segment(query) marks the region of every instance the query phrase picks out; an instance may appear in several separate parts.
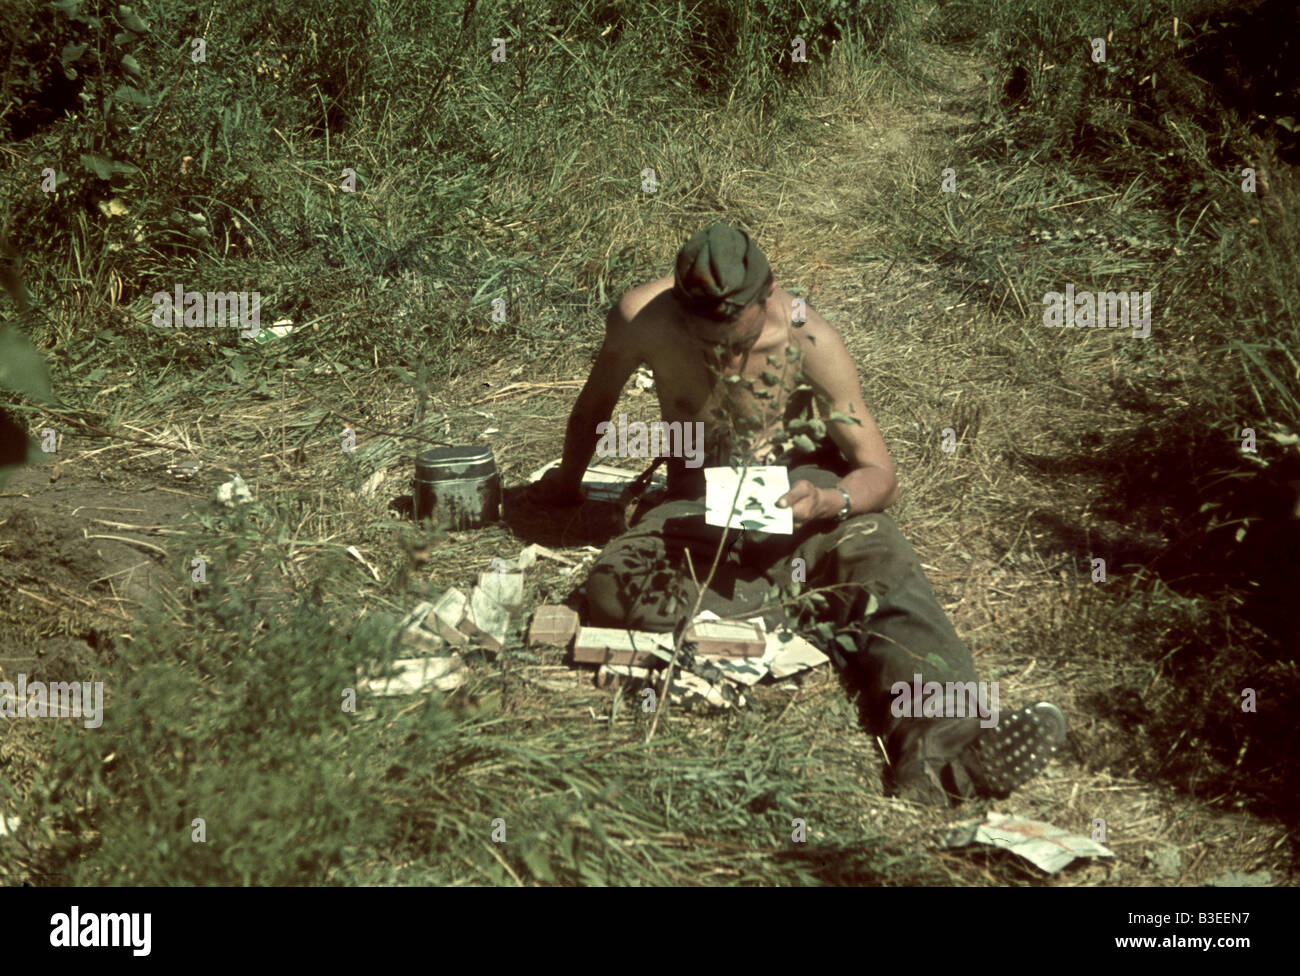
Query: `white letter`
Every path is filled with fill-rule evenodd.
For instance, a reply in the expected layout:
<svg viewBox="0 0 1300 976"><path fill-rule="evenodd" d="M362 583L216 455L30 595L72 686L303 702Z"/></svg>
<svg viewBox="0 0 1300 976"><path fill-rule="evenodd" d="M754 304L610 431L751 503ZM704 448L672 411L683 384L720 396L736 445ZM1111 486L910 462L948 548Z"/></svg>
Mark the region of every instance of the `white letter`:
<svg viewBox="0 0 1300 976"><path fill-rule="evenodd" d="M615 425L607 420L597 424L596 433L601 436L596 448L596 455L602 458L616 456L617 452Z"/></svg>
<svg viewBox="0 0 1300 976"><path fill-rule="evenodd" d="M1046 307L1043 314L1043 324L1049 327L1062 327L1064 323L1063 310L1063 300L1061 294L1057 292L1047 292L1043 298L1043 302Z"/></svg>
<svg viewBox="0 0 1300 976"><path fill-rule="evenodd" d="M62 913L57 913L51 916L50 923L53 927L50 937L50 945L57 947L69 947L69 919L67 915Z"/></svg>
<svg viewBox="0 0 1300 976"><path fill-rule="evenodd" d="M912 717L910 686L907 682L894 682L891 688L891 693L894 697L891 703L891 713L894 717L903 718L908 718Z"/></svg>
<svg viewBox="0 0 1300 976"><path fill-rule="evenodd" d="M170 296L164 292L157 292L152 297L152 302L156 306L152 314L153 326L162 328L171 327L172 323L172 310Z"/></svg>
<svg viewBox="0 0 1300 976"><path fill-rule="evenodd" d="M703 443L704 437L703 422L697 421L693 423L688 421L682 423L683 431L682 438L683 456L688 459L685 464L687 468L697 469L703 464L704 456ZM694 440L694 448L692 448L692 440Z"/></svg>
<svg viewBox="0 0 1300 976"><path fill-rule="evenodd" d="M1142 314L1140 319L1141 331L1135 331L1131 336L1135 338L1145 338L1150 335L1151 299L1151 291L1142 292ZM1133 308L1137 302L1130 300L1130 323L1133 318Z"/></svg>
<svg viewBox="0 0 1300 976"><path fill-rule="evenodd" d="M251 297L245 292L240 292L240 319L245 328L240 335L244 337L249 338L256 335L260 330L260 292L253 292Z"/></svg>
<svg viewBox="0 0 1300 976"><path fill-rule="evenodd" d="M88 720L83 723L84 727L92 729L98 728L102 725L103 703L103 681L94 682L94 698L95 704Z"/></svg>
<svg viewBox="0 0 1300 976"><path fill-rule="evenodd" d="M981 714L988 717L987 725L983 718L979 724L984 728L991 728L997 725L1000 713L999 708L999 698L998 681L994 680L986 686L981 686Z"/></svg>
<svg viewBox="0 0 1300 976"><path fill-rule="evenodd" d="M151 913L141 913L141 917L137 919L132 944L137 947L133 951L134 956L149 956L151 949ZM142 940L135 937L142 934Z"/></svg>

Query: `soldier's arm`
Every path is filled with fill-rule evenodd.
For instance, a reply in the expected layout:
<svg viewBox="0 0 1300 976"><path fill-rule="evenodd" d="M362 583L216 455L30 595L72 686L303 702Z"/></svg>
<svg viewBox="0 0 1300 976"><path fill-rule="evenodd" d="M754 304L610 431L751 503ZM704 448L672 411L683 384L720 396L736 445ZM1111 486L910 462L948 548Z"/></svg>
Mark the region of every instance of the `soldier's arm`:
<svg viewBox="0 0 1300 976"><path fill-rule="evenodd" d="M828 421L828 432L854 469L838 483L852 498L851 515L883 510L897 501L898 489L895 467L875 421L863 400L857 368L840 335L819 313L809 307L806 324L800 329L805 379L813 387L820 415ZM834 517L843 506L843 497L838 490L828 489L822 494L821 517ZM857 419L859 423L828 420L831 412Z"/></svg>
<svg viewBox="0 0 1300 976"><path fill-rule="evenodd" d="M607 314L604 341L585 384L578 397L567 424L563 458L560 469L561 481L575 489L580 484L599 439L596 429L597 425L608 420L630 376L644 360L643 349L636 328L630 321L627 299L625 295Z"/></svg>

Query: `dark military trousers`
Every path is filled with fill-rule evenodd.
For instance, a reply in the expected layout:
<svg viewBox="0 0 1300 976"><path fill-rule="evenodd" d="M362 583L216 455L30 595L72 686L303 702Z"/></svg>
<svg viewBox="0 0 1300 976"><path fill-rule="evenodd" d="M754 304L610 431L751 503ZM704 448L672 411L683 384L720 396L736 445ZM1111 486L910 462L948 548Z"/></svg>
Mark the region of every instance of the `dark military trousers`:
<svg viewBox="0 0 1300 976"><path fill-rule="evenodd" d="M785 616L782 607L762 608L775 584L786 588L801 576L805 590L827 587L828 615L839 631L851 634L857 652L849 652L834 642L824 648L861 698L864 715L872 731L883 739L891 762L927 760L940 769L980 734L979 718L928 718L897 716L892 689L897 681L911 686L919 673L922 682L975 681L973 661L934 595L913 550L889 515L869 512L840 522L809 522L789 536L731 529L712 584L701 601L701 608L732 618L762 616L770 627ZM690 570L699 581L707 579L723 529L704 524L704 500L687 498L664 501L639 517L629 531L607 544L585 583L591 624L669 633L694 605L697 593ZM805 479L820 487L834 487L839 476L822 468L806 466L790 470L790 483ZM869 599L874 595L878 609L868 615Z"/></svg>

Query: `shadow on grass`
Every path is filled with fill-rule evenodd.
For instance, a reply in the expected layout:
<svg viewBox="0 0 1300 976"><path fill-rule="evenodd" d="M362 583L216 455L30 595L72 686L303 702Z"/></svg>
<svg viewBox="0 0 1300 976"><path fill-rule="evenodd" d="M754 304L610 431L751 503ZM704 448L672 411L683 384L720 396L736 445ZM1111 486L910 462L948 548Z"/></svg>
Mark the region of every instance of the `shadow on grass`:
<svg viewBox="0 0 1300 976"><path fill-rule="evenodd" d="M1092 557L1105 557L1110 578L1131 579L1137 586L1117 592L1102 625L1132 647L1135 663L1145 663L1139 688L1122 683L1083 691L1079 702L1105 721L1114 734L1101 736L1088 757L1094 768L1136 769L1144 778L1167 782L1209 801L1244 807L1292 826L1300 822L1295 790L1297 731L1293 717L1300 708L1300 682L1291 663L1300 638L1300 520L1295 517L1300 457L1260 443L1261 454L1272 462L1265 469L1244 458L1237 443L1208 429L1202 415L1184 410L1108 440L1081 438L1078 450L1055 457L1021 456L1020 464L1065 483L1082 504L1032 516L1029 524L1075 555L1086 571ZM1067 514L1071 507L1089 511L1089 521Z"/></svg>

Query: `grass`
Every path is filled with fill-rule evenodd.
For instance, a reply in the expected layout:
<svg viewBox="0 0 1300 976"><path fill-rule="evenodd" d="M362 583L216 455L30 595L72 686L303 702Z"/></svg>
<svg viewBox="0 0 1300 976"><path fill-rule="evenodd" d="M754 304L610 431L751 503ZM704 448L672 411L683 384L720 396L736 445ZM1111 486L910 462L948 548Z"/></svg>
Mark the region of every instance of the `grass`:
<svg viewBox="0 0 1300 976"><path fill-rule="evenodd" d="M938 849L943 823L878 796L878 755L836 679L820 671L793 690L759 689L756 709L720 717L668 712L647 745L651 717L622 692L594 689L556 653L526 649L518 635L499 657L471 659L472 683L453 696L341 705L362 660L393 658L380 624L531 538L572 546L609 536L600 512L431 537L386 508L415 451L428 442L492 442L507 485L558 452L574 388L598 346L604 312L624 289L662 274L688 233L718 218L753 229L785 285L797 283L844 333L904 482L898 517L986 677L1063 703L1076 722L1064 773L1016 796L1022 810L1062 824L1141 823L1115 790L1155 790L1188 849L1241 811L1291 828L1295 693L1287 524L1273 509L1294 462L1281 438L1300 430L1294 184L1286 127L1257 125L1258 93L1241 87L1218 103L1198 83L1213 48L1273 68L1266 41L1222 4L1183 11L1175 40L1172 4L1107 4L1087 18L1053 2L854 5L857 20L836 28L837 3L335 4L319 0L291 11L251 4L209 26L199 4L159 3L139 12L150 29L124 38L117 5L81 3L79 20L32 1L5 13L39 79L67 78L56 53L87 43L73 67L90 101L78 115L45 115L20 72L7 73L0 192L36 309L10 316L45 354L60 402L54 409L13 398L11 408L33 431L52 422L131 484L153 479L158 443L248 479L260 500L242 515L199 506L167 543L179 567L203 552L212 582L167 590L103 645L108 717L95 736L62 725L9 735L0 756L25 826L3 877L40 883L353 884L1022 884L1041 880L1011 860L957 858ZM257 288L270 315L301 326L290 338L255 347L223 335L150 328L151 295L180 281L190 290ZM1064 286L1154 291L1152 339L1042 329L1042 294ZM562 600L575 580L543 567L530 573L529 603ZM809 64L795 65L765 42L788 28L807 36ZM76 162L85 153L139 167L106 180ZM1103 21L1114 34L1105 67L1090 61L1088 41ZM51 164L65 176L56 195L31 193L32 174ZM1148 836L1136 825L1113 846L1139 859ZM1267 193L1241 193L1241 165L1265 174ZM199 32L210 42L206 66L180 55ZM1259 460L1242 458L1239 430L1259 431ZM1259 712L1240 712L1241 688L1259 691ZM389 482L376 496L358 491L381 468ZM380 571L378 581L344 551L352 544ZM343 426L358 431L356 454L338 449ZM807 820L808 844L791 843L794 819ZM1090 583L1096 557L1107 559L1107 583ZM343 169L356 170L358 193L341 190ZM491 320L493 298L505 298L507 322ZM486 56L504 35L507 61ZM951 166L959 193L939 190Z"/></svg>

